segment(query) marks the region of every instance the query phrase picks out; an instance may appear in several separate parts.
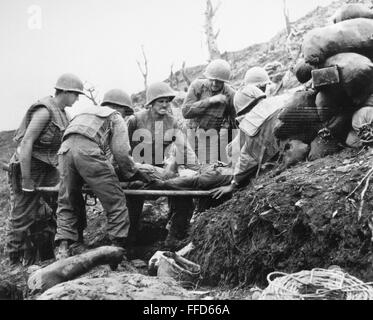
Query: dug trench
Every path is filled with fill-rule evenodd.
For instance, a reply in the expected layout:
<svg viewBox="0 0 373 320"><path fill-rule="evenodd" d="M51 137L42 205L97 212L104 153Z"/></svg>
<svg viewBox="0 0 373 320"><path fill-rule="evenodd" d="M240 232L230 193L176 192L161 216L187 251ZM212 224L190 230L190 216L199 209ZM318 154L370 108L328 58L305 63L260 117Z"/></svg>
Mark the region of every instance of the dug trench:
<svg viewBox="0 0 373 320"><path fill-rule="evenodd" d="M367 181L353 192L373 165L373 153L369 150L346 150L340 153L311 162L304 162L275 176L273 171L266 173L254 180L248 188L236 193L231 200L216 208L208 211L199 216L192 229L190 238L196 248L187 255L188 259L201 265L202 275L201 285L232 287L251 287L256 285L263 289L268 285L267 275L274 271L293 273L314 268L327 268L333 265L337 265L350 274L364 281L373 281L372 233L371 226L372 212L372 188ZM362 204L361 197L364 186L368 186L364 199L362 214L360 220L358 212Z"/></svg>
<svg viewBox="0 0 373 320"><path fill-rule="evenodd" d="M147 262L155 252L161 248L168 232L166 228L169 217L167 198L161 197L159 198L145 201L142 214L141 214L135 240L131 259L139 259ZM93 248L109 244L109 242L106 233L106 218L105 213L99 202L97 205L88 207L87 217L88 221L86 230L84 232L85 243L87 244L88 248Z"/></svg>
<svg viewBox="0 0 373 320"><path fill-rule="evenodd" d="M350 274L364 281L372 281L373 276L372 263L372 234L370 221L372 209L372 188L369 183L365 196L361 219L357 219L361 203L361 195L366 183L359 184L373 166L373 151L369 150L345 150L337 154L311 162L303 162L276 175L274 170L264 172L245 189L235 193L232 199L213 209L208 210L196 217L186 243L192 241L196 248L185 257L201 266L201 278L199 282L199 288L221 292L215 298L243 299L248 297L248 290L255 286L265 288L268 284L266 279L268 274L274 271L293 273L314 268L327 268L332 265L337 265ZM123 263L114 274L107 266L97 267L84 276L90 278L106 278L110 281L112 275L123 273L147 275L147 262L156 251L160 249L167 232L165 228L168 216L167 203L164 199L160 198L152 201L148 201L144 208L136 245L136 263ZM90 248L105 245L106 218L100 204L88 208L88 225L85 231L85 241ZM20 267L15 268L8 265L3 255L0 264L2 275L1 280L7 280L16 286L22 292L25 299L34 299L38 297L28 293L26 283L29 273L28 268ZM236 293L237 288L244 289L244 295Z"/></svg>

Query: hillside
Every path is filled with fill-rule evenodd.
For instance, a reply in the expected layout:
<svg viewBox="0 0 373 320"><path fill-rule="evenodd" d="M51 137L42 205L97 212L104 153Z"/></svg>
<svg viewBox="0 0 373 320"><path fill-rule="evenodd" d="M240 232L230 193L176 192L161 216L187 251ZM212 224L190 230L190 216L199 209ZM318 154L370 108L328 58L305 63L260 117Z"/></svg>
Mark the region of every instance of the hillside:
<svg viewBox="0 0 373 320"><path fill-rule="evenodd" d="M323 7L319 6L305 16L293 22L292 23L292 32L289 37L285 29L277 33L270 41L263 43L255 44L241 50L233 52L226 52L222 53L222 58L228 61L232 68L231 85L236 88L240 86L246 72L250 68L254 66L259 66L266 67L270 75L271 80L278 85L283 81L280 92L302 85L297 80L292 70L298 59L304 35L311 29L324 26L330 23L330 19L337 9L347 2L358 2L371 4L370 0L352 1L340 0L332 3L328 6ZM180 91L185 91L187 86L180 69L174 75L173 79L168 78L165 81L173 84L174 88ZM206 65L199 65L185 68L186 74L191 81L202 76ZM145 92L141 91L133 96L135 102L140 105L144 103Z"/></svg>
<svg viewBox="0 0 373 320"><path fill-rule="evenodd" d="M272 171L265 172L245 189L236 193L231 200L214 209L208 211L196 218L192 228L190 240L195 244L195 248L187 257L202 266L202 278L200 284L217 290L228 289L224 294L214 296L234 299L247 298L253 286L265 287L267 273L277 270L289 273L317 267L328 267L335 263L353 275L365 281L372 281L372 226L370 222L370 213L372 209L372 186L368 188L362 213L362 219L358 219L358 211L361 205L361 187L348 197L372 166L373 156L371 149L358 150L345 150L337 154L312 162L304 162L277 175ZM291 71L297 61L303 37L307 31L327 24L334 13L345 1L339 0L326 7L319 7L292 24L293 32L289 38L283 29L267 43L256 44L235 52L225 52L222 57L230 62L233 72L231 84L235 87L239 87L246 71L254 65L266 66L273 81L279 86L280 92L300 85ZM14 269L7 264L3 250L5 242L7 216L9 211L9 194L5 172L0 169L0 281L10 279L24 291L24 298L35 300L36 296L26 294L27 268L21 267ZM85 234L87 242L95 246L104 243L105 227L105 216L100 205L88 209L88 227ZM143 216L149 221L140 238L144 241L153 237L155 222L151 216L153 206L160 209L162 217L156 223L160 223L158 239L164 236L167 213L164 200L160 199L147 206ZM121 276L121 272L146 273L146 268L128 264L113 272L102 267L92 271L88 277L108 279L112 276ZM2 131L0 135L0 161L8 161L15 148L12 138L15 131ZM205 65L186 68L187 76L192 80L202 75ZM186 84L179 69L172 80L179 91L185 91ZM158 248L156 238L153 247L142 248L142 260L147 261ZM144 91L132 96L139 107L143 103ZM244 293L239 296L229 290L243 287ZM65 299L73 298L75 293L66 289ZM101 297L92 293L97 300ZM372 3L366 0L358 2Z"/></svg>
<svg viewBox="0 0 373 320"><path fill-rule="evenodd" d="M337 265L350 274L366 282L371 282L373 278L372 265L372 242L373 230L371 222L373 199L373 186L369 185L362 203L363 186L356 187L373 165L373 151L369 150L349 150L311 162L305 162L297 165L274 177L271 171L252 181L249 187L235 194L232 199L215 209L211 209L201 215L194 224L191 239L196 247L188 258L202 266L204 283L209 285L240 286L251 287L255 285L265 289L267 283L266 276L273 271L292 273L315 268L327 268L333 265Z"/></svg>

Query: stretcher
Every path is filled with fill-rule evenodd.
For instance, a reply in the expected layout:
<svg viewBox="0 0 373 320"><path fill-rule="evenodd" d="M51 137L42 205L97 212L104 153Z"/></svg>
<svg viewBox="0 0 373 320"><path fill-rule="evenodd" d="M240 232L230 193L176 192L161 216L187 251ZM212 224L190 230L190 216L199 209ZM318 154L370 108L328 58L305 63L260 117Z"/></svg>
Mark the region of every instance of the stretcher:
<svg viewBox="0 0 373 320"><path fill-rule="evenodd" d="M143 196L167 196L200 197L207 197L211 195L211 191L209 190L155 190L133 189L128 189L129 183L125 182L121 182L121 186L123 191L126 195ZM50 187L36 187L35 191L39 192L48 193L58 193L59 189L58 185ZM82 192L88 194L92 194L91 189L86 185L82 187ZM1 163L2 170L9 171L9 167L5 163Z"/></svg>

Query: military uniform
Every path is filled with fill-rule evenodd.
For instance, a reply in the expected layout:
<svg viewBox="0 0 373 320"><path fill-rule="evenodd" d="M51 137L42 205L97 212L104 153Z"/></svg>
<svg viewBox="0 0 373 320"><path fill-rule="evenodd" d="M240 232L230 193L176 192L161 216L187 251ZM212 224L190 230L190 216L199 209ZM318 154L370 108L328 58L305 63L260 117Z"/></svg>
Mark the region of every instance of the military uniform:
<svg viewBox="0 0 373 320"><path fill-rule="evenodd" d="M59 180L59 173L57 169L58 160L57 152L61 144L63 134L68 124L68 122L65 112L56 106L52 96L40 100L31 106L28 110L19 128L16 133L15 140L18 145L17 150L11 159L10 167L16 168L9 175L11 194L11 209L8 230L8 237L6 249L10 256L14 258L20 257L26 252L28 263L32 263L38 255L41 260L53 258L53 240L55 232L55 226L56 197L44 195L37 193L27 193L22 191L20 178L19 147L31 121L33 113L40 108L45 108L49 111L50 119L38 138L33 144L30 175L36 186L54 186L58 184Z"/></svg>
<svg viewBox="0 0 373 320"><path fill-rule="evenodd" d="M63 142L58 153L60 157L61 185L58 199L56 243L65 240L72 242L78 241L79 212L75 209L83 202L81 190L83 183L87 184L99 199L107 215L107 229L109 237L113 241L118 240L122 241L127 237L129 228L129 219L125 196L113 166L104 151L109 148L121 172L122 176L129 179L137 172L135 164L129 154L130 149L128 141L127 127L119 112L107 107L101 107L91 106L73 118L63 137Z"/></svg>
<svg viewBox="0 0 373 320"><path fill-rule="evenodd" d="M220 92L213 92L211 89L210 80L206 79L196 79L190 86L182 108L182 112L185 119L188 119L188 127L196 132L199 129L207 130L214 129L218 134L218 141L210 146L210 142L208 137L206 141L206 163L211 163L217 160L225 160L220 157L221 134L220 133L221 129L228 129L228 139L226 143L230 142L232 138L232 132L229 130L236 128L235 122L236 114L233 102L235 92L229 85L225 84ZM210 102L207 99L219 93L224 95L228 98L226 103L217 103L212 106ZM196 154L202 161L202 159L198 153L198 145L194 141L190 141L195 147ZM198 141L200 141L202 137L197 132ZM219 156L214 158L213 155L217 155Z"/></svg>
<svg viewBox="0 0 373 320"><path fill-rule="evenodd" d="M133 135L137 129L146 129L152 134L152 140L145 144L145 148L152 148L152 157L150 160L152 165L159 165L162 163L167 147L171 145L172 141L164 141L161 147L155 139L156 135L163 135L169 130L178 130L178 126L176 120L170 115L166 114L163 118L163 132L157 132L157 128L151 114L151 110L143 110L130 117L128 121L128 129L132 151L133 152L136 147L140 142L134 141ZM180 197L169 197L169 204L171 219L171 224L170 233L181 238L185 237L187 228L193 212L194 206L192 198ZM129 213L130 211L132 241L135 241L135 235L145 199L145 197L135 196L127 196ZM195 168L198 161L193 151L187 141L180 144L176 143L176 147L179 152L184 147L184 159L188 160L187 165L191 163L191 167ZM142 161L134 156L135 161ZM159 152L162 147L164 152Z"/></svg>

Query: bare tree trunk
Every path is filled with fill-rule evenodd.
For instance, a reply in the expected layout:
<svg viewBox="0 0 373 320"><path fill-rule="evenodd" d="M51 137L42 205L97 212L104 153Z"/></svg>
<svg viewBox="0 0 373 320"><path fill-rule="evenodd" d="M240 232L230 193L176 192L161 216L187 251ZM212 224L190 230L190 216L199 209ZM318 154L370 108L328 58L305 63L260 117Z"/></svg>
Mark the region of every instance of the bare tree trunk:
<svg viewBox="0 0 373 320"><path fill-rule="evenodd" d="M86 96L88 99L92 101L94 105L98 105L97 100L96 102L97 94L96 89L93 85L89 85L88 82L85 82L84 85L84 89L89 93Z"/></svg>
<svg viewBox="0 0 373 320"><path fill-rule="evenodd" d="M287 33L289 36L291 32L291 25L289 15L289 11L288 9L286 0L283 0L283 12L285 20Z"/></svg>
<svg viewBox="0 0 373 320"><path fill-rule="evenodd" d="M220 31L218 30L215 34L213 27L213 19L221 3L220 3L214 8L211 2L211 0L206 0L205 22L205 31L209 53L209 59L210 61L216 59L221 58L221 54L218 48L217 42L216 40L218 36Z"/></svg>
<svg viewBox="0 0 373 320"><path fill-rule="evenodd" d="M171 88L175 88L174 80L175 76L174 72L173 71L173 64L171 64L170 69L170 74L169 78L170 80L170 84Z"/></svg>
<svg viewBox="0 0 373 320"><path fill-rule="evenodd" d="M144 83L145 91L147 90L148 86L147 80L148 74L148 63L144 48L143 44L141 47L144 60L144 70L142 67L139 61L137 59L137 63L140 71L144 79Z"/></svg>
<svg viewBox="0 0 373 320"><path fill-rule="evenodd" d="M189 77L187 76L185 66L186 65L185 60L182 65L182 71L181 69L182 75L183 77L188 86L189 87L191 83L191 81Z"/></svg>

